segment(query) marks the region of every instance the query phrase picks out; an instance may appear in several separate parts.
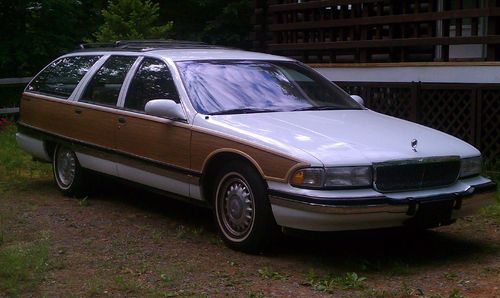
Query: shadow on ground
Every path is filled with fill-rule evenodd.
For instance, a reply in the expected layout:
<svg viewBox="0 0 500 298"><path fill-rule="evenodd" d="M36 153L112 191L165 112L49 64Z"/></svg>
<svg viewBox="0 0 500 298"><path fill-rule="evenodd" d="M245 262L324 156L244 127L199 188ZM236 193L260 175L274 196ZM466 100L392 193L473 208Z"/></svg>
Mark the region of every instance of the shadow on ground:
<svg viewBox="0 0 500 298"><path fill-rule="evenodd" d="M417 232L400 229L393 229L323 233L296 233L292 235L280 236L265 254L268 259L293 260L309 267L333 268L349 271L376 271L387 270L399 274L409 273L412 269L428 265L443 265L465 261L478 260L487 256L498 253L498 248L495 243L484 240L476 240L470 236L475 232L443 227L437 229ZM119 208L134 209L139 213L160 218L165 218L190 228L203 227L204 231L213 236L217 233L213 222L211 210L201 207L178 201L108 178L102 178L90 197L91 201L97 202ZM31 186L45 190L54 187L51 180L32 182ZM465 228L474 228L465 224Z"/></svg>

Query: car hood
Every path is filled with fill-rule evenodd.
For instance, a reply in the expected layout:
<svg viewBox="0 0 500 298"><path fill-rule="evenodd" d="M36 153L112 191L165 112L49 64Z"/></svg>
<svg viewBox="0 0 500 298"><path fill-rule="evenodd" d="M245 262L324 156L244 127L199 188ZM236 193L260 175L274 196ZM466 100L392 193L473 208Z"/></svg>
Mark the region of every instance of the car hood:
<svg viewBox="0 0 500 298"><path fill-rule="evenodd" d="M322 111L282 112L208 116L210 117L197 117L195 124L233 136L253 143L294 157L312 165L364 165L384 161L439 156L457 155L463 157L478 156L480 152L472 146L454 137L433 129L407 121L374 112L370 110L329 110ZM416 152L412 149L412 140L417 140Z"/></svg>

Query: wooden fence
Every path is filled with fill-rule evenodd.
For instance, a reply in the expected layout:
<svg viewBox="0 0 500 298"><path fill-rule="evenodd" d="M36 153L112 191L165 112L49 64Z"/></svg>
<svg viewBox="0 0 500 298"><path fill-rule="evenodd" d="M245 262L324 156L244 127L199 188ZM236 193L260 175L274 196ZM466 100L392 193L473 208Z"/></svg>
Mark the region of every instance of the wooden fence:
<svg viewBox="0 0 500 298"><path fill-rule="evenodd" d="M362 96L365 100L365 105L369 108L376 111L422 124L437 129L455 136L475 146L481 150L489 167L500 167L500 84L451 84L417 83L336 82L350 94L356 94Z"/></svg>
<svg viewBox="0 0 500 298"><path fill-rule="evenodd" d="M362 62L441 61L458 60L462 59L495 61L500 59L500 0L407 0L403 1L393 0L254 0L255 15L254 20L254 48L261 51L266 51L292 57L309 63ZM461 49L470 52L458 57L450 56L450 48L457 49L457 45L480 45L474 49L480 56L470 57L471 47Z"/></svg>
<svg viewBox="0 0 500 298"><path fill-rule="evenodd" d="M0 115L4 115L15 114L19 113L19 108L17 107L13 107L15 108L0 108Z"/></svg>
<svg viewBox="0 0 500 298"><path fill-rule="evenodd" d="M18 100L20 97L20 91L31 79L31 77L22 77L20 78L4 78L0 79L0 116L10 115L14 115L14 119L18 112L19 114Z"/></svg>

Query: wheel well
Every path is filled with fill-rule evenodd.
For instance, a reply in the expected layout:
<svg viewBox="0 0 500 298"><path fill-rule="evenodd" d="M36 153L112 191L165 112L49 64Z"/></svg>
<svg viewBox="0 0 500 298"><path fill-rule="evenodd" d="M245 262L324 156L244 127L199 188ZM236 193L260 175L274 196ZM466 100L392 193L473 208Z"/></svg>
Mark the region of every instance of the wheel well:
<svg viewBox="0 0 500 298"><path fill-rule="evenodd" d="M206 200L211 204L212 198L212 194L215 189L215 184L220 165L225 163L238 161L242 162L246 164L255 170L261 177L267 188L267 184L265 180L262 176L260 172L252 162L247 158L243 156L236 153L230 152L221 152L212 157L207 163L203 171L202 175L200 179L201 192Z"/></svg>
<svg viewBox="0 0 500 298"><path fill-rule="evenodd" d="M47 141L48 140L44 141L44 147L47 154L51 160L52 160L54 152L56 148L57 144L55 142Z"/></svg>

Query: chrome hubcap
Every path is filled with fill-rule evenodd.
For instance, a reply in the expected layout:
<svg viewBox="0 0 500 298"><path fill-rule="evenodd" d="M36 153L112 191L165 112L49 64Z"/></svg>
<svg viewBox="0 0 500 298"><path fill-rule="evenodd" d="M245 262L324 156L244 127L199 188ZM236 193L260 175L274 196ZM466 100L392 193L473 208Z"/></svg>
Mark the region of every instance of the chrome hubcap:
<svg viewBox="0 0 500 298"><path fill-rule="evenodd" d="M75 176L76 166L76 160L74 154L69 150L61 147L58 151L56 159L56 165L57 177L60 183L65 187L70 186L73 181Z"/></svg>
<svg viewBox="0 0 500 298"><path fill-rule="evenodd" d="M253 195L246 181L241 176L230 176L226 175L227 178L223 180L219 189L218 190L218 207L219 221L222 221L224 232L231 238L240 239L244 239L252 228L255 214L254 212L255 206Z"/></svg>

